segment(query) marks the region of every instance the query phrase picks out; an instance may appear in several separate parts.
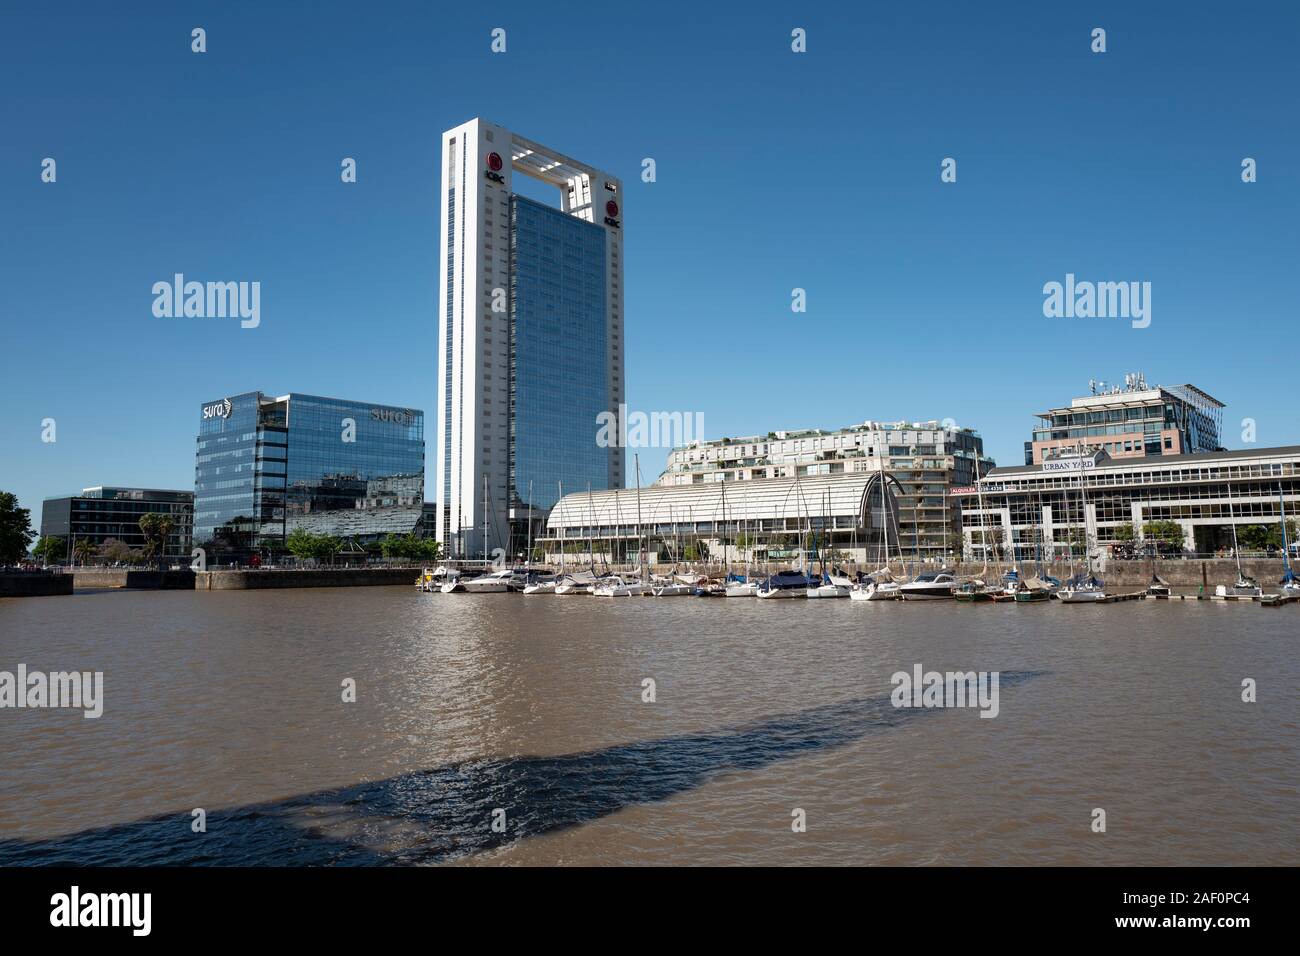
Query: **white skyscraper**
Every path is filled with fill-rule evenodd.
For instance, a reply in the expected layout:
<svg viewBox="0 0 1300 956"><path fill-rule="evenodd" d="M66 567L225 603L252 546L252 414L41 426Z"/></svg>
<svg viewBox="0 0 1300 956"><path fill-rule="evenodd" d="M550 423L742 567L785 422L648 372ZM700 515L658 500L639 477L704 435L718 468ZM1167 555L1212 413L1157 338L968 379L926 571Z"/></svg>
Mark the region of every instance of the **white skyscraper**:
<svg viewBox="0 0 1300 956"><path fill-rule="evenodd" d="M615 412L624 400L623 189L616 178L484 120L474 119L443 134L440 186L442 196L435 480L438 539L453 556L479 558L501 548L511 557L524 550L530 496L534 511L544 514L561 493L623 486L623 449L598 445L599 413ZM513 176L523 174L557 187L559 203L553 207L514 193Z"/></svg>

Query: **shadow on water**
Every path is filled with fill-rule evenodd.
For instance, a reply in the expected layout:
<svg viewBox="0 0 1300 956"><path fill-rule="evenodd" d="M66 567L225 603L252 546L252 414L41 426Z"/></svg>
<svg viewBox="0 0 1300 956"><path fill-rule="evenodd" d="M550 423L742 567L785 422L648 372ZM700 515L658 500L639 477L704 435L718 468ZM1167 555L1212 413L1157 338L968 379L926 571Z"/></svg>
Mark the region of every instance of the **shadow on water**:
<svg viewBox="0 0 1300 956"><path fill-rule="evenodd" d="M430 864L493 849L604 817L629 806L658 802L699 787L722 773L759 769L778 761L833 748L942 712L936 709L894 708L887 696L820 706L714 732L678 735L557 757L517 757L468 761L381 780L207 814L207 833L193 835L188 811L42 840L0 840L0 865L151 865L286 866ZM999 688L1009 687L1045 672L1002 672ZM506 833L492 830L493 809L506 809Z"/></svg>

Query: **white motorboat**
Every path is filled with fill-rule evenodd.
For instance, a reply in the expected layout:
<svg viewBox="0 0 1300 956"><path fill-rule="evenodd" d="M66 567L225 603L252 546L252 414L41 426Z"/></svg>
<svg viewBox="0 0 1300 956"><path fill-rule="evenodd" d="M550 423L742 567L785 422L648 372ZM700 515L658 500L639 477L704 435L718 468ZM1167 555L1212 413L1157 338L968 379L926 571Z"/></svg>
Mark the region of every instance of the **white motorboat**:
<svg viewBox="0 0 1300 956"><path fill-rule="evenodd" d="M592 586L595 580L594 576L587 572L581 572L576 574L566 575L557 581L554 591L555 595L578 594L592 594Z"/></svg>
<svg viewBox="0 0 1300 956"><path fill-rule="evenodd" d="M1056 596L1063 603L1098 603L1104 601L1107 596L1101 582L1094 578L1090 578L1083 580L1070 582L1058 591Z"/></svg>
<svg viewBox="0 0 1300 956"><path fill-rule="evenodd" d="M759 582L751 580L743 581L729 581L725 587L725 597L754 597L758 588Z"/></svg>
<svg viewBox="0 0 1300 956"><path fill-rule="evenodd" d="M899 594L903 600L922 600L951 599L956 580L952 572L946 571L929 572L918 575L911 581L898 586Z"/></svg>
<svg viewBox="0 0 1300 956"><path fill-rule="evenodd" d="M500 593L513 590L515 572L511 569L502 569L463 582L463 590L468 593Z"/></svg>
<svg viewBox="0 0 1300 956"><path fill-rule="evenodd" d="M650 586L637 580L626 580L618 576L612 576L604 579L594 587L593 594L598 597L619 597L642 596L651 593Z"/></svg>
<svg viewBox="0 0 1300 956"><path fill-rule="evenodd" d="M850 596L851 586L827 582L814 587L809 587L806 592L806 598L846 598Z"/></svg>
<svg viewBox="0 0 1300 956"><path fill-rule="evenodd" d="M674 581L673 582L657 583L651 586L651 595L657 597L680 596L694 596L694 586Z"/></svg>
<svg viewBox="0 0 1300 956"><path fill-rule="evenodd" d="M526 585L521 592L524 594L555 594L558 584L557 579L551 578L544 580L537 580Z"/></svg>
<svg viewBox="0 0 1300 956"><path fill-rule="evenodd" d="M894 582L873 582L855 585L850 591L849 596L851 600L865 601L898 600L901 596L900 585Z"/></svg>
<svg viewBox="0 0 1300 956"><path fill-rule="evenodd" d="M458 576L458 572L440 565L438 568L431 570L427 568L422 569L420 576L415 583L415 587L422 592L432 593L441 591L441 586L450 579Z"/></svg>
<svg viewBox="0 0 1300 956"><path fill-rule="evenodd" d="M848 598L854 585L853 580L840 574L832 573L823 573L819 583L815 586L810 582L807 592L807 598Z"/></svg>

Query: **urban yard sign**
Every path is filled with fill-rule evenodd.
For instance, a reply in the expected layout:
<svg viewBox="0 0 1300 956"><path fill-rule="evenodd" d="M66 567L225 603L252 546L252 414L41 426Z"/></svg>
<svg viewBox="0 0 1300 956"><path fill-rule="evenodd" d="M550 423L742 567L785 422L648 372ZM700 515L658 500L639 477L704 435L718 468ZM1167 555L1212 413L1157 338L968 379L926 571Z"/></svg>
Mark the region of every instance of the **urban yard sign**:
<svg viewBox="0 0 1300 956"><path fill-rule="evenodd" d="M1074 458L1059 460L1047 460L1042 462L1042 472L1069 472L1090 470L1096 467L1096 459L1088 458Z"/></svg>

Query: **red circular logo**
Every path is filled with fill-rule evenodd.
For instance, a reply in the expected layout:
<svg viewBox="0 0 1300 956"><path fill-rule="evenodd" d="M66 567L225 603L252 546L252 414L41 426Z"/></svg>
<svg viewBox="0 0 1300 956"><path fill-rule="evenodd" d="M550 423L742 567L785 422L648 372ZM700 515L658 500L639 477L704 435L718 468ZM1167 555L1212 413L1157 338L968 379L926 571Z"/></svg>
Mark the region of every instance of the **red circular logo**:
<svg viewBox="0 0 1300 956"><path fill-rule="evenodd" d="M606 204L606 214L612 218L618 216L619 212L619 206L615 201L609 200Z"/></svg>
<svg viewBox="0 0 1300 956"><path fill-rule="evenodd" d="M487 161L489 167L493 172L498 171L502 168L503 164L501 156L495 152L488 154Z"/></svg>

